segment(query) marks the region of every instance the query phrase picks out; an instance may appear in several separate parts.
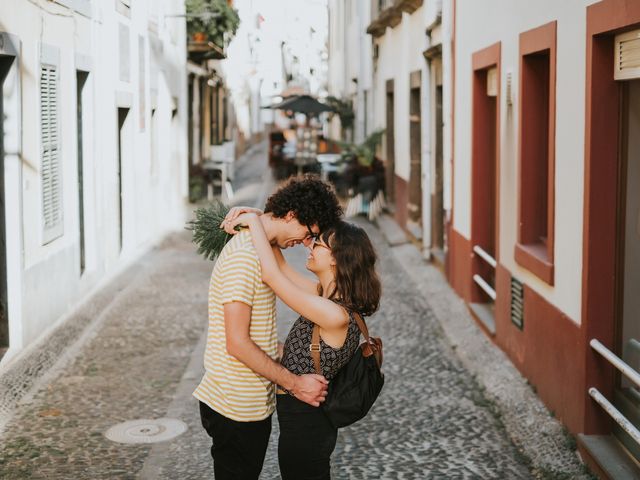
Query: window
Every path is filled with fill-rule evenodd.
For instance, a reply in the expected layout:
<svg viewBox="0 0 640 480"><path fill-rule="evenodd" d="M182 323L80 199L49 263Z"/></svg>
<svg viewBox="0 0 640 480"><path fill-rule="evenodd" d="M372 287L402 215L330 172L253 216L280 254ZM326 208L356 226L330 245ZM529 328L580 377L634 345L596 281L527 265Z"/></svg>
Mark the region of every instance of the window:
<svg viewBox="0 0 640 480"><path fill-rule="evenodd" d="M515 251L515 258L518 263L529 270L547 283L553 286L554 228L555 101L556 21L541 27L522 33L520 37L520 69L521 73L520 88L520 163L519 186L520 197L518 242Z"/></svg>
<svg viewBox="0 0 640 480"><path fill-rule="evenodd" d="M42 64L40 74L40 102L41 148L41 171L43 218L43 243L48 243L63 234L62 211L62 186L59 144L58 109L58 66Z"/></svg>

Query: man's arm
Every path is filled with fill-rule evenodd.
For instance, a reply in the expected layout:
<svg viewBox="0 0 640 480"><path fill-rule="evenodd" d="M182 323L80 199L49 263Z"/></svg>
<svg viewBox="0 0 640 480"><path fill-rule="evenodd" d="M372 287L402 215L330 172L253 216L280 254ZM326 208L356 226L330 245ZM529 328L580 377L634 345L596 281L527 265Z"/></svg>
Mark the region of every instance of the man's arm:
<svg viewBox="0 0 640 480"><path fill-rule="evenodd" d="M312 374L298 376L292 373L278 363L274 361L261 349L254 343L250 336L251 307L241 302L236 301L224 304L224 312L227 352L252 370L284 388L293 394L298 399L316 407L325 399L327 391L327 382L324 377Z"/></svg>

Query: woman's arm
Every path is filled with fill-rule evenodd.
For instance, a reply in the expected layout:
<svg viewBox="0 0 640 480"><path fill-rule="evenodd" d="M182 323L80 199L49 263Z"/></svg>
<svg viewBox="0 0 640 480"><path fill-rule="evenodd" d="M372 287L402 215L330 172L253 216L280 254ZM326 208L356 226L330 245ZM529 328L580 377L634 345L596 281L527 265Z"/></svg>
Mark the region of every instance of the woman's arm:
<svg viewBox="0 0 640 480"><path fill-rule="evenodd" d="M314 293L310 293L289 279L279 267L261 222L257 216L252 214L245 214L237 218L237 222L246 224L250 230L253 242L261 262L262 278L287 305L295 311L326 330L334 330L343 327L348 323L348 316L344 309L333 302Z"/></svg>
<svg viewBox="0 0 640 480"><path fill-rule="evenodd" d="M317 295L318 291L318 282L314 281L308 277L300 273L287 262L280 248L273 245L272 250L277 261L279 267L282 271L290 280L308 293Z"/></svg>
<svg viewBox="0 0 640 480"><path fill-rule="evenodd" d="M289 265L283 255L279 247L273 246L272 248L278 264L283 273L293 282L308 292L313 294L317 293L318 283L301 274ZM262 210L256 208L243 206L237 206L230 209L220 226L227 234L236 235L239 231L234 228L237 224L235 221L237 217L244 213L253 213L259 216L263 214Z"/></svg>

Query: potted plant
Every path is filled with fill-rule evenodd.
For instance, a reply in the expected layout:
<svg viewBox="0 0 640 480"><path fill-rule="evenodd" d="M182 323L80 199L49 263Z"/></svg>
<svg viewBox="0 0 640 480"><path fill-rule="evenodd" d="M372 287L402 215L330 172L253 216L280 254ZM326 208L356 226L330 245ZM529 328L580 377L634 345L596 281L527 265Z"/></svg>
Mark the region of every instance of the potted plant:
<svg viewBox="0 0 640 480"><path fill-rule="evenodd" d="M188 33L194 41L199 42L211 41L219 47L224 49L229 39L234 36L238 28L240 20L237 11L230 6L226 0L186 0L187 22L187 29Z"/></svg>
<svg viewBox="0 0 640 480"><path fill-rule="evenodd" d="M340 99L333 96L328 96L325 103L332 108L335 114L339 116L342 133L342 138L346 140L348 136L353 141L353 127L355 116L353 109L352 102L349 100Z"/></svg>

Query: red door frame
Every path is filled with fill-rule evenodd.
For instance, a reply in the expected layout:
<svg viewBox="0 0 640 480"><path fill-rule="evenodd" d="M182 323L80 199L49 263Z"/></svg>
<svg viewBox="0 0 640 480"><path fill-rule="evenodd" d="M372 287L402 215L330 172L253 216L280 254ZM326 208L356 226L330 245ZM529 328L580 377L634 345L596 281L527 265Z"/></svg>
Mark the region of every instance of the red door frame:
<svg viewBox="0 0 640 480"><path fill-rule="evenodd" d="M607 361L589 347L589 340L596 338L610 349L614 349L616 337L616 291L615 287L617 222L615 214L618 200L619 140L620 127L619 122L620 86L613 78L614 44L614 34L640 26L640 3L636 0L605 0L587 7L585 145L585 155L582 302L583 343L585 347L584 432L588 434L611 433L611 421L606 413L587 395L587 388L596 386L607 398L612 399L615 383L615 370Z"/></svg>
<svg viewBox="0 0 640 480"><path fill-rule="evenodd" d="M501 65L501 43L499 42L472 54L473 77L472 90L472 143L473 156L471 164L471 248L478 243L478 239L484 239L488 235L484 212L491 208L495 210L495 228L493 233L495 237L495 260L499 260L500 216L499 212L500 198L500 143ZM476 172L476 168L483 171L482 166L493 159L486 158L489 151L494 151L487 136L487 126L484 120L487 116L489 107L487 102L482 100L486 95L486 79L482 78L483 72L493 67L497 69L498 89L495 109L495 137L493 141L495 145L495 205L489 205L486 196L479 194L482 187L482 175ZM486 298L472 279L473 275L477 273L486 278L482 273L491 268L486 262L472 253L471 275L466 281L471 283L471 302L478 302Z"/></svg>

